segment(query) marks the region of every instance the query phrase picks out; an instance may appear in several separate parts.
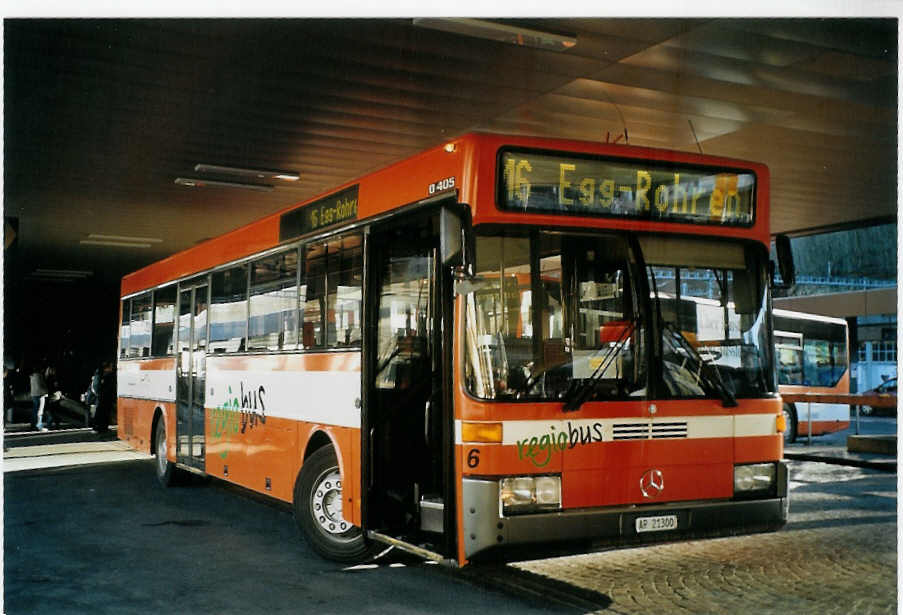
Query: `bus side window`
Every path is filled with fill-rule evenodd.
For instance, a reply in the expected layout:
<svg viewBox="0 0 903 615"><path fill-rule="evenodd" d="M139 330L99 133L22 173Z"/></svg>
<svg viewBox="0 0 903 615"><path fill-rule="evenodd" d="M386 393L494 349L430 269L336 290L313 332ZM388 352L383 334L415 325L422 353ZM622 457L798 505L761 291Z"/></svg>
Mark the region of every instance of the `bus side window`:
<svg viewBox="0 0 903 615"><path fill-rule="evenodd" d="M120 345L119 354L120 358L127 358L130 338L130 310L131 300L126 299L121 302L121 313L120 340Z"/></svg>
<svg viewBox="0 0 903 615"><path fill-rule="evenodd" d="M302 331L301 335L302 347L306 349L319 348L339 348L359 345L361 338L362 286L362 237L359 233L330 239L325 242L312 243L305 247L304 271L300 290Z"/></svg>
<svg viewBox="0 0 903 615"><path fill-rule="evenodd" d="M358 233L330 241L327 247L327 291L326 295L327 315L327 346L332 347L342 347L359 345L361 336L362 284L362 237Z"/></svg>
<svg viewBox="0 0 903 615"><path fill-rule="evenodd" d="M133 298L132 303L130 326L129 358L138 358L150 356L152 313L152 294L148 292Z"/></svg>
<svg viewBox="0 0 903 615"><path fill-rule="evenodd" d="M298 333L297 320L297 268L298 252L296 248L288 251L255 261L251 265L251 284L250 288L248 350L291 350L297 348Z"/></svg>
<svg viewBox="0 0 903 615"><path fill-rule="evenodd" d="M305 246L304 271L302 277L301 298L302 320L302 345L304 349L320 348L325 346L324 324L326 271L326 245L322 243L313 243Z"/></svg>
<svg viewBox="0 0 903 615"><path fill-rule="evenodd" d="M154 312L152 342L152 356L167 356L174 354L174 328L176 293L176 286L172 285L154 291Z"/></svg>
<svg viewBox="0 0 903 615"><path fill-rule="evenodd" d="M248 272L247 265L242 265L222 271L215 272L211 277L210 336L209 345L210 351L216 353L244 351L247 320L247 284Z"/></svg>

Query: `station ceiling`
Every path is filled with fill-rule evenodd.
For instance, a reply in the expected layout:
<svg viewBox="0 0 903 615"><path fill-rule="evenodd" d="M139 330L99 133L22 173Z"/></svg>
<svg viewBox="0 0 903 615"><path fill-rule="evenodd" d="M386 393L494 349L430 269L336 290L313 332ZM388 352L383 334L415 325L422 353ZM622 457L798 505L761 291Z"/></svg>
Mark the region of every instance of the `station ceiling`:
<svg viewBox="0 0 903 615"><path fill-rule="evenodd" d="M93 20L4 20L4 214L17 222L17 269L28 279L56 281L88 276L114 280L127 272L468 131L478 130L606 141L627 135L629 143L748 159L768 163L772 174L772 232L792 232L894 219L897 212L897 19L538 19L503 22L505 26L534 31L563 35L571 43L559 52L453 32L458 25L402 19L307 20ZM194 177L199 163L247 168L297 170L301 181L279 184L272 192L176 185L175 178Z"/></svg>

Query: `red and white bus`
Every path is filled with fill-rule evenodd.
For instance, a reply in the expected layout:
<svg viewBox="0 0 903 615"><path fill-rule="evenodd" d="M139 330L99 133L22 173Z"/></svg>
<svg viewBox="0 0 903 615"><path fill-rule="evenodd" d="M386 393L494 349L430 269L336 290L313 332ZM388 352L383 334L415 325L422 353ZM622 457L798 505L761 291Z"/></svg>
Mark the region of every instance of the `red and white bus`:
<svg viewBox="0 0 903 615"><path fill-rule="evenodd" d="M773 314L779 389L781 394L849 394L850 380L848 325L844 319L784 310L774 309ZM784 402L783 409L786 421L785 442L793 442L796 438L828 434L850 428L850 404L814 402Z"/></svg>
<svg viewBox="0 0 903 615"><path fill-rule="evenodd" d="M768 270L769 173L764 165L694 154L598 143L471 133L146 267L124 278L118 385L119 438L157 455L157 478L166 485L185 470L216 477L292 504L301 531L318 554L341 561L356 561L389 544L458 565L486 557L774 529L787 522L787 471L782 461L784 421L775 376Z"/></svg>

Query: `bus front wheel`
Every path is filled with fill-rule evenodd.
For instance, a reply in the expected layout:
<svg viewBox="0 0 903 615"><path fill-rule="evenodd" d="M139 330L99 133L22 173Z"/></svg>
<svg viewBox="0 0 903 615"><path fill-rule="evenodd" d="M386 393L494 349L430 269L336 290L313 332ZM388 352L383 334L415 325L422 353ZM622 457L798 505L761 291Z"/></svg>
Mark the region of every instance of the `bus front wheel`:
<svg viewBox="0 0 903 615"><path fill-rule="evenodd" d="M347 521L343 515L342 477L339 471L336 454L332 447L324 446L313 453L304 461L295 484L293 505L296 522L309 545L321 556L327 559L347 563L360 561L372 554L373 546L365 538L361 529Z"/></svg>
<svg viewBox="0 0 903 615"><path fill-rule="evenodd" d="M170 462L167 458L167 446L165 425L161 416L156 425L154 436L154 450L156 457L155 462L156 476L159 483L164 487L168 487L175 484L177 470L174 463Z"/></svg>
<svg viewBox="0 0 903 615"><path fill-rule="evenodd" d="M785 419L786 427L784 434L784 441L785 445L795 442L797 434L798 423L795 408L790 404L783 404L783 415Z"/></svg>

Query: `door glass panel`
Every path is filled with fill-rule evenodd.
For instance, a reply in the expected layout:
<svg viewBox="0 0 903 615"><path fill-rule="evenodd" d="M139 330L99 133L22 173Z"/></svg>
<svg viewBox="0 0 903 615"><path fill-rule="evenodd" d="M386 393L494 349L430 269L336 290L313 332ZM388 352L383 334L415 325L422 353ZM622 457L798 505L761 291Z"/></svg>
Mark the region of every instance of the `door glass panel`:
<svg viewBox="0 0 903 615"><path fill-rule="evenodd" d="M418 519L421 500L442 497L442 418L439 357L435 349L438 331L436 306L432 298L436 288L436 241L431 229L422 225L407 227L372 236L373 290L368 304L373 313L368 322L376 324L367 327L369 364L374 366L367 401L371 467L371 512L368 520L373 526L396 536L404 534Z"/></svg>
<svg viewBox="0 0 903 615"><path fill-rule="evenodd" d="M192 309L192 290L182 290L179 295L178 337L177 390L177 458L181 461L190 455L189 441L191 405L191 326L193 314Z"/></svg>
<svg viewBox="0 0 903 615"><path fill-rule="evenodd" d="M386 259L383 265L382 278L383 282L379 298L376 382L377 389L406 389L417 383L417 379L429 373L428 346L432 309L430 304L433 279L433 253L424 254L395 254Z"/></svg>
<svg viewBox="0 0 903 615"><path fill-rule="evenodd" d="M195 462L203 460L204 450L205 412L204 413L205 395L206 357L207 335L206 324L208 307L207 300L207 286L196 288L194 304L194 323L192 341L192 405L191 428L192 435L191 454Z"/></svg>

